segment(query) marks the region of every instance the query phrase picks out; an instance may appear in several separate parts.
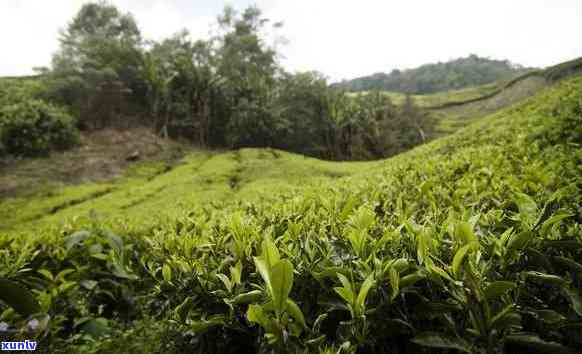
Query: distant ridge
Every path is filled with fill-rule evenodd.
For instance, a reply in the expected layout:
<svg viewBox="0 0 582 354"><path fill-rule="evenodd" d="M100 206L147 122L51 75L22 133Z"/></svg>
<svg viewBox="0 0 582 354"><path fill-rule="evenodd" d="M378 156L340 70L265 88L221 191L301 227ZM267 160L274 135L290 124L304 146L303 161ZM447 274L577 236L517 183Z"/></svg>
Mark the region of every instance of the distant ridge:
<svg viewBox="0 0 582 354"><path fill-rule="evenodd" d="M450 101L438 105L424 107L428 109L440 109L463 105L485 100L492 98L511 88L515 85L531 78L543 79L543 80L546 85L550 85L567 78L578 75L582 72L582 57L574 59L541 69L531 69L521 75L513 77L509 80L499 82L496 89L486 94L481 96L459 101ZM532 94L542 89L544 85L540 85L538 89L533 91Z"/></svg>
<svg viewBox="0 0 582 354"><path fill-rule="evenodd" d="M394 70L388 74L384 73L379 73L340 82L333 85L356 92L376 89L395 92L422 94L459 89L491 83L496 81L510 79L524 74L534 69L515 64L507 60L498 60L482 57L472 54L467 57L455 59L450 61L426 64L417 68L400 71Z"/></svg>

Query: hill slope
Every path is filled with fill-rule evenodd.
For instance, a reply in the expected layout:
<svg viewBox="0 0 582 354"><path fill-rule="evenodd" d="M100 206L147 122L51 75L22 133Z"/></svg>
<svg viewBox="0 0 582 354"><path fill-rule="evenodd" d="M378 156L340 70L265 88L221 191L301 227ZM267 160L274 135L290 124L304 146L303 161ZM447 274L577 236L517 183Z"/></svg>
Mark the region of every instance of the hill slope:
<svg viewBox="0 0 582 354"><path fill-rule="evenodd" d="M190 190L198 191L204 180L194 179L184 188L178 188L163 204L152 203L138 215L155 223L124 222L118 219L88 220L79 219L57 229L28 233L5 233L1 238L0 276L38 290L31 298L42 301L38 307L21 305L16 299L3 297L24 315L41 310L51 315L47 334L38 344L55 352L223 352L353 352L446 353L452 349L464 352L537 352L570 353L582 351L578 325L582 319L581 295L582 200L582 79L566 80L517 106L499 112L451 135L379 163L366 172L359 165L347 164L354 175L320 184L279 190L279 186L291 169L285 168L273 182L277 190L266 200L244 200L216 207L210 204L213 191L172 218L159 218L158 214ZM236 171L236 152L215 156L206 162L229 168L208 168L207 175L225 188L228 177L214 171ZM268 166L259 162L248 172L265 178L269 173ZM207 160L199 159L184 166L184 183L192 177L191 169ZM17 326L23 318L11 311L1 319ZM126 203L127 194L122 193L104 204ZM243 150L240 154L270 154L262 150ZM319 162L310 162L305 169L312 171ZM166 184L170 189L176 181L170 177ZM268 158L266 164L277 165L277 160Z"/></svg>
<svg viewBox="0 0 582 354"><path fill-rule="evenodd" d="M545 88L551 84L541 75L529 75L516 81L511 86L503 87L498 90L482 96L472 98L462 101L455 101L451 100L429 108L440 120L438 127L440 134L449 134L463 127L480 118L510 106L532 96Z"/></svg>
<svg viewBox="0 0 582 354"><path fill-rule="evenodd" d="M540 70L533 70L510 80L502 80L489 84L457 90L445 91L431 94L413 95L414 100L422 107L432 112L438 122L436 131L437 135L441 136L450 134L478 119L492 113L511 106L533 95L563 79L579 75L582 69L582 57L565 62ZM405 96L404 94L392 92L384 92L397 103L402 102Z"/></svg>
<svg viewBox="0 0 582 354"><path fill-rule="evenodd" d="M131 166L120 176L90 183L47 184L34 193L20 193L13 197L0 199L0 229L31 229L40 225L61 224L75 217L87 217L91 214L103 217L130 217L137 222L143 222L143 214L151 210L159 210L156 215L172 215L202 204L223 206L234 200L254 200L258 198L266 198L283 191L292 190L308 183L332 183L337 178L353 174L376 164L375 162L347 163L328 162L276 150L262 149L244 149L233 152L215 152L205 151L191 152L179 161L158 158ZM23 179L21 175L38 168L43 174L47 173L46 164L66 163L82 164L81 159L90 160L93 154L88 155L81 150L54 155L50 160L32 162L16 174L12 172L0 177L0 181L14 181L16 191L35 187L31 182L41 183L40 178ZM85 168L94 170L93 175L107 172L101 169L118 169L124 167L111 164L91 166L92 162L86 161ZM142 151L147 151L147 146L132 144ZM56 178L62 174L63 166L58 166ZM116 149L110 153L120 153L121 149ZM89 173L73 178L78 180ZM106 160L108 156L101 156L101 160Z"/></svg>
<svg viewBox="0 0 582 354"><path fill-rule="evenodd" d="M513 64L506 60L502 61L479 57L475 55L471 55L465 58L461 58L442 63L426 64L417 68L402 71L394 70L389 74L379 73L354 79L336 84L336 86L344 88L350 91L365 91L375 89L396 92L405 92L415 94L422 94L461 89L462 88L486 84L520 75L532 69Z"/></svg>

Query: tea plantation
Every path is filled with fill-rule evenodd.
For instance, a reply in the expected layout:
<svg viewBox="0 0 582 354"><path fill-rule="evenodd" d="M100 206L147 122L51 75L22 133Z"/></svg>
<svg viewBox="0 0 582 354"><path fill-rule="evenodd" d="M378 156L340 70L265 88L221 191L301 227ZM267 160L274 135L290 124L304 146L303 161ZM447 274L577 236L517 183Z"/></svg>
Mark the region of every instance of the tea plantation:
<svg viewBox="0 0 582 354"><path fill-rule="evenodd" d="M295 353L575 353L582 350L582 81L579 77L561 82L520 104L478 120L465 129L381 162L335 164L267 150L243 150L235 153L191 155L182 165L149 179L136 173L111 184L70 187L64 195L36 199L23 215L21 199L3 203L0 247L0 332L14 340L37 339L39 350L55 353L167 353L171 352L226 353L284 352Z"/></svg>

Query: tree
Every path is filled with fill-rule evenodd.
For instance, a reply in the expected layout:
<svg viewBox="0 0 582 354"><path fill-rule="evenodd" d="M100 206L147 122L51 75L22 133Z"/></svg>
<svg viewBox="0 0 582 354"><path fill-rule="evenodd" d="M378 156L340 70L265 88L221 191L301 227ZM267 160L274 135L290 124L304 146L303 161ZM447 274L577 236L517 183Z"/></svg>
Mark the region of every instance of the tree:
<svg viewBox="0 0 582 354"><path fill-rule="evenodd" d="M77 112L81 113L82 120L87 120L96 107L113 102L100 102L107 97L97 98L103 90L99 91L99 87L118 87L117 100L130 91L135 99L140 97L139 67L142 61L141 56L141 47L142 41L140 32L134 19L131 14L123 14L114 6L104 1L84 4L78 13L61 34L59 51L54 55L52 62L52 69L53 85L57 98L74 107ZM111 89L108 94L111 97Z"/></svg>
<svg viewBox="0 0 582 354"><path fill-rule="evenodd" d="M210 142L210 132L212 121L213 106L216 102L215 98L219 95L221 79L215 72L213 66L213 60L211 43L199 40L193 43L188 43L180 54L176 56L175 62L179 80L175 83L177 87L181 87L183 96L189 107L188 111L191 123L194 130L194 134L193 138L198 145L203 146L208 146Z"/></svg>
<svg viewBox="0 0 582 354"><path fill-rule="evenodd" d="M217 72L224 81L223 87L231 112L226 134L228 143L231 147L242 146L264 146L273 144L272 128L273 118L270 105L274 96L274 92L276 81L276 75L280 70L276 60L276 52L265 44L262 33L269 20L262 17L261 12L257 7L251 6L239 15L232 7L226 7L222 16L219 17L219 25L224 34L217 38L218 43L217 54ZM279 28L279 23L274 26Z"/></svg>
<svg viewBox="0 0 582 354"><path fill-rule="evenodd" d="M152 116L163 115L164 119L156 127L166 134L169 126L173 126L180 130L182 135L187 135L202 147L210 144L210 134L213 106L220 91L219 86L221 81L215 70L211 41L201 41L191 42L188 31L184 30L159 43L153 43L152 47L145 55L146 60L143 66L143 76L148 88L148 97Z"/></svg>
<svg viewBox="0 0 582 354"><path fill-rule="evenodd" d="M162 130L164 135L168 137L167 126L169 122L170 108L170 85L177 74L162 61L165 59L158 56L151 52L147 52L143 57L143 61L140 72L147 88L146 97L150 115L155 130ZM164 123L159 122L162 115L164 118Z"/></svg>
<svg viewBox="0 0 582 354"><path fill-rule="evenodd" d="M407 94L404 102L401 108L401 113L405 122L409 124L417 133L417 137L411 136L409 145L415 145L426 142L428 133L433 131L433 123L429 115L415 104L413 97L409 94Z"/></svg>
<svg viewBox="0 0 582 354"><path fill-rule="evenodd" d="M328 110L326 99L329 90L327 81L322 74L315 72L305 72L296 74L284 73L278 81L277 97L275 102L277 122L276 131L276 147L313 155L323 156L326 149L321 140L321 132L326 129Z"/></svg>

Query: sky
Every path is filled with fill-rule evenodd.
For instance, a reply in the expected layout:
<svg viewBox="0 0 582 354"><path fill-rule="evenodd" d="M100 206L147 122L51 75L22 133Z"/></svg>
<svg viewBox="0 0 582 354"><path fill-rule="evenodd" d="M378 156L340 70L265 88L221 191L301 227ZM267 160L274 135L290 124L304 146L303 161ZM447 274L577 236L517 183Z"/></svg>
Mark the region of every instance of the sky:
<svg viewBox="0 0 582 354"><path fill-rule="evenodd" d="M184 28L189 30L195 39L208 37L210 28L225 5L229 4L240 10L254 3L260 7L267 18L285 23L278 33L287 39L287 44L279 47L282 55L281 62L288 71L318 70L334 81L398 69L412 68L427 63L447 60L474 54L499 59L507 59L526 66L543 67L582 56L582 1L576 0L480 0L361 0L355 1L334 0L109 0L124 12L131 12L135 17L145 38L160 40ZM0 0L0 76L14 76L31 74L34 67L48 66L52 55L58 48L58 33L73 17L86 0Z"/></svg>

